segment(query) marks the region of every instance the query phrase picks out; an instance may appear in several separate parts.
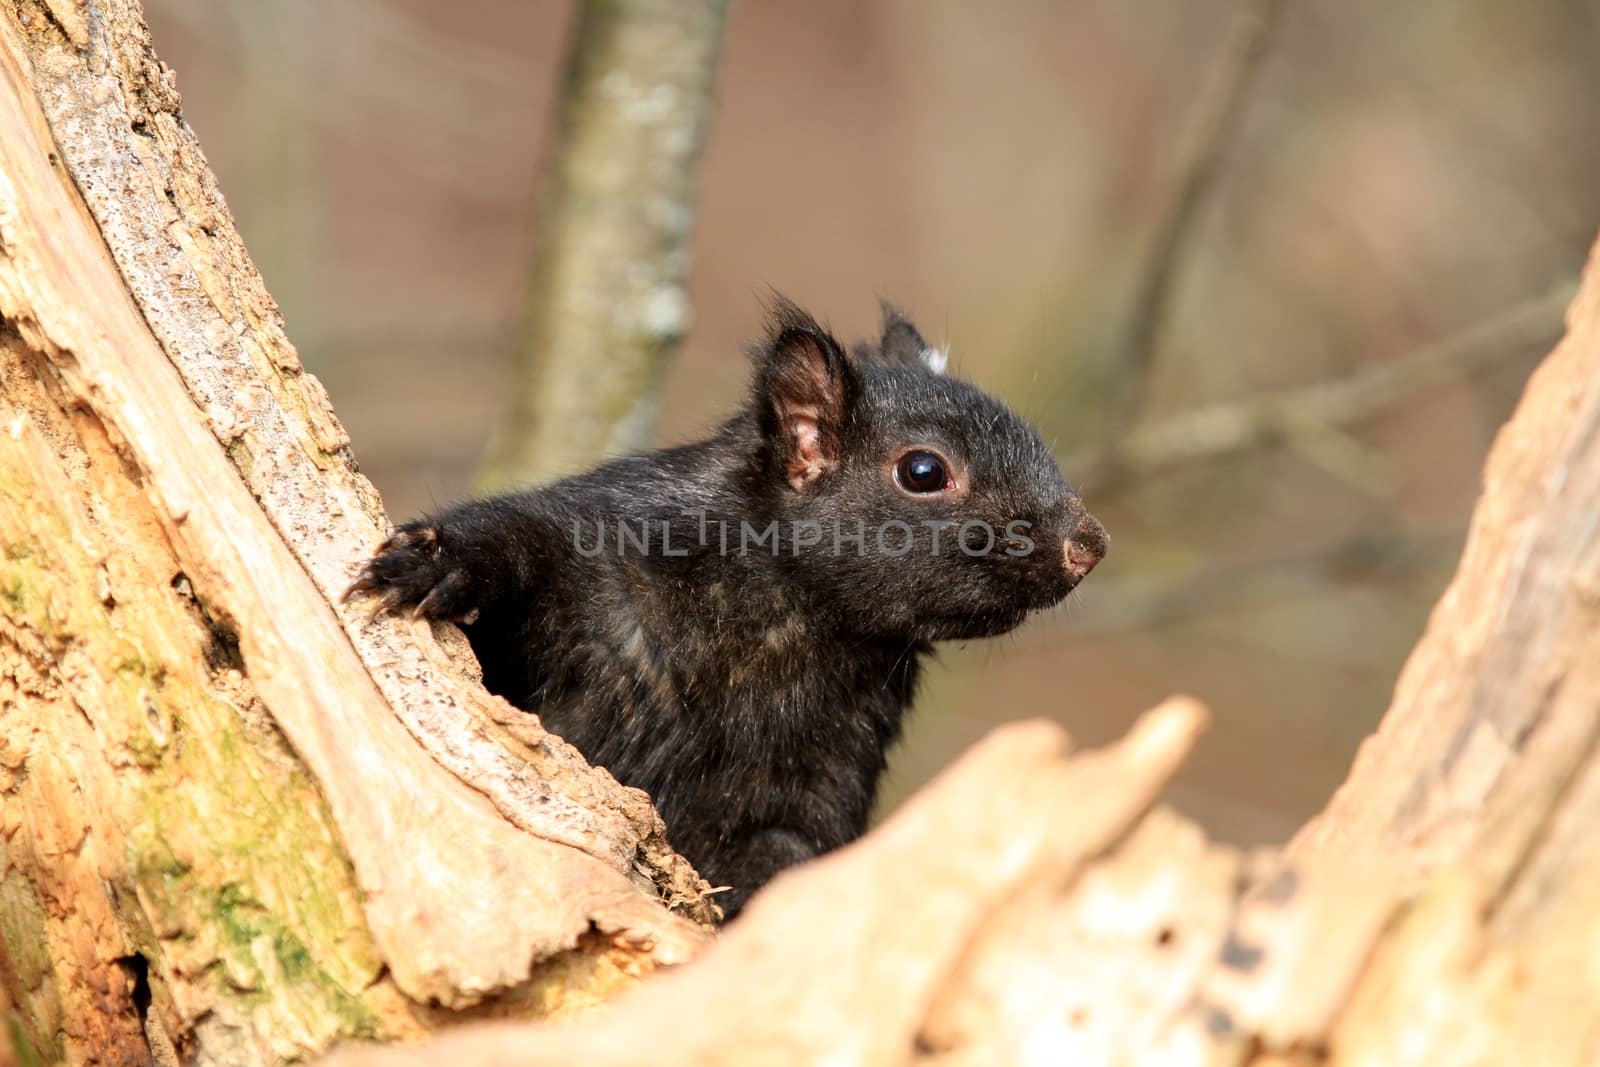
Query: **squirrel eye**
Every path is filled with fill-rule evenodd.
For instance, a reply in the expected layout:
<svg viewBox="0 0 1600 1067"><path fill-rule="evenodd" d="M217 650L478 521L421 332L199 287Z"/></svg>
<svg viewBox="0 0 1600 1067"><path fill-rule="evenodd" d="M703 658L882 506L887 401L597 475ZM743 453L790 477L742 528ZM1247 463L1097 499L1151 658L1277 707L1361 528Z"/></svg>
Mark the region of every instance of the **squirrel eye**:
<svg viewBox="0 0 1600 1067"><path fill-rule="evenodd" d="M903 489L911 493L920 494L934 493L951 487L951 480L943 459L930 451L916 450L907 453L898 460L894 469L896 478Z"/></svg>

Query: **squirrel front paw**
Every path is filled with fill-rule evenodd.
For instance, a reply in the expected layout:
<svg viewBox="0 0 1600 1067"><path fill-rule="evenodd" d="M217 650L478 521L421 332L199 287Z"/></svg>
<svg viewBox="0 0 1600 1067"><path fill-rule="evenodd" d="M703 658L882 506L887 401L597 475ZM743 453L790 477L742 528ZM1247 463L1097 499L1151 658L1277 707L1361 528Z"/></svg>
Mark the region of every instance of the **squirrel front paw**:
<svg viewBox="0 0 1600 1067"><path fill-rule="evenodd" d="M409 607L411 617L454 621L470 625L479 616L478 608L471 602L469 577L465 572L452 564L447 553L441 551L440 527L419 521L400 526L363 567L341 598L345 602L358 595L372 595L378 599L372 613L374 617Z"/></svg>

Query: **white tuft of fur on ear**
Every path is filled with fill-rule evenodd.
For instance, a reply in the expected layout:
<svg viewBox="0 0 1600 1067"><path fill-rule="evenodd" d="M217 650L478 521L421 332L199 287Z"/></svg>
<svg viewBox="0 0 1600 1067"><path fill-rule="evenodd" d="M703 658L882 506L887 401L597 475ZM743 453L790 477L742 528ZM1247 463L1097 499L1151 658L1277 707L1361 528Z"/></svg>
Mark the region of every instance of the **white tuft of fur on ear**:
<svg viewBox="0 0 1600 1067"><path fill-rule="evenodd" d="M945 374L948 365L949 355L949 349L947 345L939 348L925 347L920 354L920 358L928 369L936 374Z"/></svg>

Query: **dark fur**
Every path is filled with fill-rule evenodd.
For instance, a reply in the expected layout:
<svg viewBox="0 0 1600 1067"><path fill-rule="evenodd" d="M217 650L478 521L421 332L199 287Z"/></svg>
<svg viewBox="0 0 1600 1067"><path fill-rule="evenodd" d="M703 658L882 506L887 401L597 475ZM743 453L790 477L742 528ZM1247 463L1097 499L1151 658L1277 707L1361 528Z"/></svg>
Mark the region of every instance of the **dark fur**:
<svg viewBox="0 0 1600 1067"><path fill-rule="evenodd" d="M1065 540L1099 559L1106 540L1035 433L1005 406L967 384L932 373L920 359L925 346L913 326L888 309L880 344L859 347L852 358L806 314L779 300L766 344L758 350L751 403L702 442L618 460L547 487L464 504L403 526L368 564L353 589L381 595L384 607L411 606L430 617L463 621L490 689L529 710L619 780L647 790L666 821L671 842L714 884L733 887L721 900L730 916L778 870L846 843L863 833L889 746L914 695L920 662L934 640L999 634L1066 595L1077 579L1062 566ZM898 489L891 473L896 458L913 445L934 446L960 468L963 489L954 497L918 498ZM1003 539L980 558L959 551L954 527L941 530L941 554L932 555L932 519L986 520ZM911 525L916 547L899 557L880 555L873 531L890 519ZM1019 519L1031 522L1032 555L1006 555L1005 525ZM741 519L758 531L778 519L782 542L738 549ZM868 534L864 556L846 539L836 553L831 523L852 534L859 518ZM796 546L790 521L820 521L822 543ZM619 517L635 532L648 519L648 551L617 537ZM817 429L809 445L795 433L809 418ZM717 520L730 524L725 555Z"/></svg>

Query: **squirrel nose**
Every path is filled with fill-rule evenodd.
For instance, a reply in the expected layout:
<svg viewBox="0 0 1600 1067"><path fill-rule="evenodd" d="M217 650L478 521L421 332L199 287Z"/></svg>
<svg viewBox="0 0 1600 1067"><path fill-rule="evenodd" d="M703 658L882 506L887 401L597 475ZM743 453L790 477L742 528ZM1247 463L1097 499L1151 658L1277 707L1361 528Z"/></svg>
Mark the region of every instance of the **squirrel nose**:
<svg viewBox="0 0 1600 1067"><path fill-rule="evenodd" d="M1078 522L1073 532L1064 542L1064 569L1076 579L1081 580L1103 559L1108 547L1108 538L1102 524L1086 512Z"/></svg>

